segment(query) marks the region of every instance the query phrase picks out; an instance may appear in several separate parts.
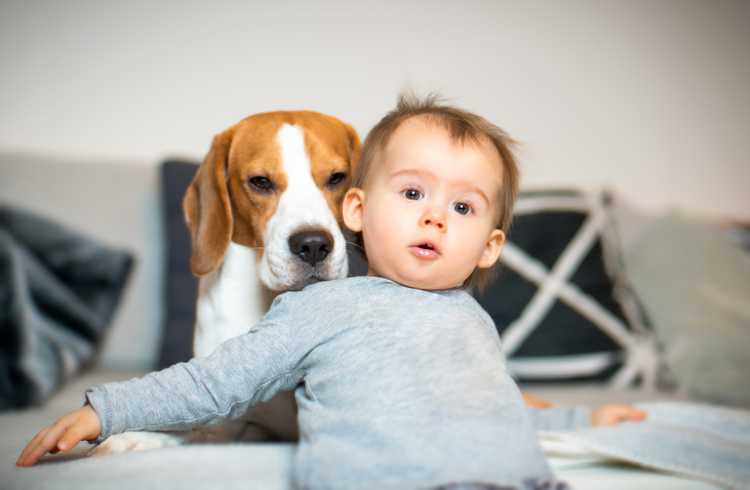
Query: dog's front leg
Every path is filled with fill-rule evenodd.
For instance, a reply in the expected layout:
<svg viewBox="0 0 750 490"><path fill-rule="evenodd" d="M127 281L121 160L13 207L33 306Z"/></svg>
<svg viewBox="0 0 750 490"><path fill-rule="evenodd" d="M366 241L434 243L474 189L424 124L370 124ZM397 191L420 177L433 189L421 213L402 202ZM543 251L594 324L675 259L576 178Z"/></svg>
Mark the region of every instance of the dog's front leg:
<svg viewBox="0 0 750 490"><path fill-rule="evenodd" d="M141 431L127 432L111 436L89 452L89 456L100 456L110 454L161 448L188 444L196 438L195 431L189 430L184 431L155 432Z"/></svg>
<svg viewBox="0 0 750 490"><path fill-rule="evenodd" d="M185 445L193 443L217 443L233 441L245 441L260 442L272 440L262 428L254 429L254 425L241 420L230 420L217 425L193 430L156 432L144 431L135 431L118 434L109 437L87 454L91 456L99 456L134 451L146 450Z"/></svg>

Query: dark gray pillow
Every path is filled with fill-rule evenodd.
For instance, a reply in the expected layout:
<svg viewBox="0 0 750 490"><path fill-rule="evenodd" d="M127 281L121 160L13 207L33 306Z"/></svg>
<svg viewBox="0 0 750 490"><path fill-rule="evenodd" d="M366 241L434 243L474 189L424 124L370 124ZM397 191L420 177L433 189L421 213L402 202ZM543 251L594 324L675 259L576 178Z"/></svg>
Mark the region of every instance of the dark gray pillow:
<svg viewBox="0 0 750 490"><path fill-rule="evenodd" d="M519 381L609 381L619 387L643 381L653 384L658 361L652 337L641 308L623 273L618 247L608 210L609 200L606 195L594 195L573 191L524 192L518 200L513 225L499 259L503 267L499 278L476 298L493 318L500 333L510 369Z"/></svg>
<svg viewBox="0 0 750 490"><path fill-rule="evenodd" d="M123 292L133 261L130 253L105 246L75 231L45 218L10 207L0 207L0 410L21 408L42 402L63 383L94 360L99 343L107 329Z"/></svg>
<svg viewBox="0 0 750 490"><path fill-rule="evenodd" d="M161 190L166 238L166 264L164 292L165 313L162 344L157 368L162 369L176 363L187 361L192 357L192 342L195 319L195 309L198 281L192 273L190 266L191 239L182 207L182 200L199 167L199 163L186 161L166 161L160 166Z"/></svg>

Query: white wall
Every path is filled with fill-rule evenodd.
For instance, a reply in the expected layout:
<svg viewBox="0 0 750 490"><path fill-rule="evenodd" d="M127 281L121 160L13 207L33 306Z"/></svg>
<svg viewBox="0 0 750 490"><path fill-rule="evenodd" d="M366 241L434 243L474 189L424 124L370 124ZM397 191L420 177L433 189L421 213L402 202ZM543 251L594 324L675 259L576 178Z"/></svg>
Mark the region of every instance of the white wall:
<svg viewBox="0 0 750 490"><path fill-rule="evenodd" d="M722 0L419 1L381 0L374 2L213 0L209 2L141 0L114 1L86 0L3 0L0 6L0 150L155 163L169 155L202 158L213 135L251 113L279 109L308 109L329 113L353 124L362 135L394 104L397 90L409 84L421 91L438 90L502 126L523 143L524 184L528 187L557 184L593 187L606 184L646 210L674 207L693 213L750 218L750 162L746 148L750 127L750 2Z"/></svg>

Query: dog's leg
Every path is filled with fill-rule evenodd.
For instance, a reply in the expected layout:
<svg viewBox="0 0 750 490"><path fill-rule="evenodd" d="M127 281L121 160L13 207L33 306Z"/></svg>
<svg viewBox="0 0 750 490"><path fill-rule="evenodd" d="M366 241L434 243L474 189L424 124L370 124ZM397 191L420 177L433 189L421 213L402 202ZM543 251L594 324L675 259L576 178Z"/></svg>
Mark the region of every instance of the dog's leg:
<svg viewBox="0 0 750 490"><path fill-rule="evenodd" d="M89 456L100 456L110 454L161 448L189 444L194 438L193 431L148 432L142 432L136 431L113 435L108 438L89 452Z"/></svg>

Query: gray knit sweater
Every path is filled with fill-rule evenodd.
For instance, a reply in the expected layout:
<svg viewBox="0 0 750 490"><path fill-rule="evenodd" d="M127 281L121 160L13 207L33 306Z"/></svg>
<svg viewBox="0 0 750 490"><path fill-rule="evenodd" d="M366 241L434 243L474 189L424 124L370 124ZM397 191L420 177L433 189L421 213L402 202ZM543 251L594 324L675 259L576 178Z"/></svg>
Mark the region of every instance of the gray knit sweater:
<svg viewBox="0 0 750 490"><path fill-rule="evenodd" d="M295 461L294 478L297 488L338 489L428 488L458 482L486 482L528 488L530 481L548 478L552 474L535 435L535 426L557 427L587 424L585 411L529 411L505 367L499 338L491 319L467 293L458 290L426 291L404 287L382 278L363 277L319 283L278 297L269 313L246 334L224 343L213 355L126 382L99 385L88 390L87 397L102 419L103 437L129 430L181 430L209 425L242 415L249 406L267 400L280 391L295 390L301 438Z"/></svg>

